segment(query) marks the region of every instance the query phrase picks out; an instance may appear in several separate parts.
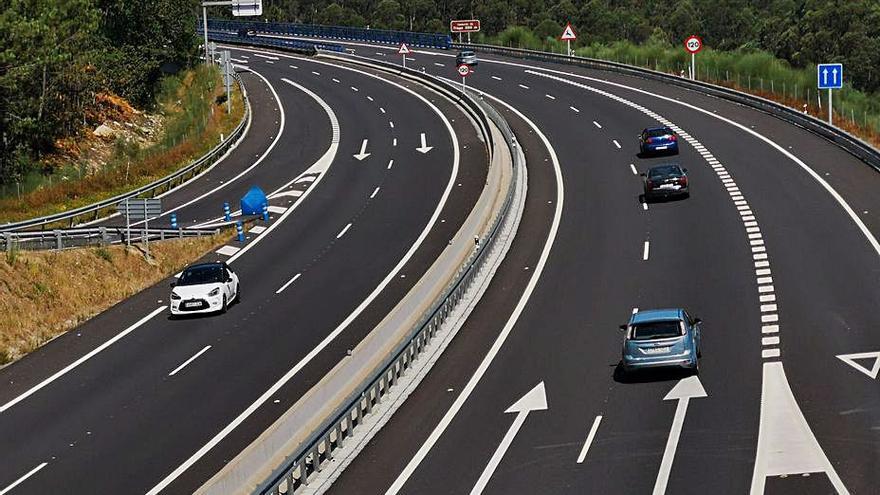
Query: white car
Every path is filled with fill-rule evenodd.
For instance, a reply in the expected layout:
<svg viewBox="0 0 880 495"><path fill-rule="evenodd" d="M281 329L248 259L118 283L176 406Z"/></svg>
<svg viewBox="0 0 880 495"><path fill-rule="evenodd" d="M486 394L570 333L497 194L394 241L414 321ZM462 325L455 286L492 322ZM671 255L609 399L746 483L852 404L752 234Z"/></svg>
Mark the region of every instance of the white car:
<svg viewBox="0 0 880 495"><path fill-rule="evenodd" d="M233 272L225 262L214 262L197 264L186 268L181 274L177 282L171 284L172 288L170 299L170 311L172 316L202 313L225 312L231 302L240 298L240 288L238 276Z"/></svg>

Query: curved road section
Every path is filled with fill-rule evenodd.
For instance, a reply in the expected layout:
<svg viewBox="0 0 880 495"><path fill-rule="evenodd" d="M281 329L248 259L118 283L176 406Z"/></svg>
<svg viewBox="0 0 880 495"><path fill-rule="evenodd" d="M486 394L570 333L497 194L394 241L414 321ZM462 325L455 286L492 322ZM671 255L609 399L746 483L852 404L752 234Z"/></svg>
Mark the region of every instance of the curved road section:
<svg viewBox="0 0 880 495"><path fill-rule="evenodd" d="M880 301L880 269L878 173L836 146L767 114L698 93L631 76L501 57L485 57L467 83L506 103L521 115L510 118L529 159L529 193L524 225L551 225L549 210L563 199L558 232L535 226L536 236L519 236L479 307L424 382L331 488L332 493L874 493L880 477L880 386L880 337L875 309ZM639 309L683 307L704 320L703 355L698 378L665 372L627 378L618 373L622 336L617 328ZM644 203L640 173L667 160L688 168L692 195L686 200ZM635 136L644 126L672 126L681 136L679 157L641 157ZM455 80L453 54L417 50L412 65ZM356 53L368 56L385 49L355 45ZM557 156L559 173L555 182L547 172ZM550 252L542 266L541 249Z"/></svg>
<svg viewBox="0 0 880 495"><path fill-rule="evenodd" d="M255 116L270 115L266 126L251 128L251 137L264 128L266 146L228 170L215 169L194 187L180 190L181 215L206 223L219 217L218 205L256 183L271 193L271 221L249 231L245 244L233 243L205 258L230 261L242 281L242 299L223 316L170 320L167 316L168 279L122 303L0 372L0 380L9 385L0 392L0 437L5 448L0 456L0 492L13 493L56 491L72 493L191 493L259 434L353 348L402 297L447 244L469 212L486 178L486 151L468 118L451 103L424 89L402 81L307 58L233 48L236 64L263 82L266 98L253 98ZM220 181L234 183L212 192Z"/></svg>

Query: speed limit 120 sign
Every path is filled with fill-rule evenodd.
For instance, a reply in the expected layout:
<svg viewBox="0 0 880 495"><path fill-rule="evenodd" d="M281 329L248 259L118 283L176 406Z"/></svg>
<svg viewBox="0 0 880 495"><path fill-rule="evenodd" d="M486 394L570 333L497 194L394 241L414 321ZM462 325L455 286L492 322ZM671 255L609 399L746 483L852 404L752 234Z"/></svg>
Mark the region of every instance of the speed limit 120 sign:
<svg viewBox="0 0 880 495"><path fill-rule="evenodd" d="M703 47L703 43L700 37L693 35L685 39L684 45L687 51L693 54L699 52Z"/></svg>

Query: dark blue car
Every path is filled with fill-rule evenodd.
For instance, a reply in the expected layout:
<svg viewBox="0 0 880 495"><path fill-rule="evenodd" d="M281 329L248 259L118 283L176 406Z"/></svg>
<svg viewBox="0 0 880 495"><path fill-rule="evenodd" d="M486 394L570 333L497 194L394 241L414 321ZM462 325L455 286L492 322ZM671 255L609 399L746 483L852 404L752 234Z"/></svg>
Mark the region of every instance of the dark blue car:
<svg viewBox="0 0 880 495"><path fill-rule="evenodd" d="M696 375L699 370L699 358L701 354L701 319L691 318L685 309L660 309L639 311L633 314L628 324L620 326L625 333L622 355L622 370L627 373L639 370L659 368L676 368L689 370Z"/></svg>
<svg viewBox="0 0 880 495"><path fill-rule="evenodd" d="M674 131L668 127L654 127L644 129L639 136L640 153L644 155L664 153L665 154L678 154L678 137Z"/></svg>

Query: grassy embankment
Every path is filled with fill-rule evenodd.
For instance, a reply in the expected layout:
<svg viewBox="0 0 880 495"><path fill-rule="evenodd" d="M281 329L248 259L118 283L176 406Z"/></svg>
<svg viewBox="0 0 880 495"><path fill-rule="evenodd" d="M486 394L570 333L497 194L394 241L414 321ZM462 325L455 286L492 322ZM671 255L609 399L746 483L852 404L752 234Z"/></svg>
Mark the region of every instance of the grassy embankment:
<svg viewBox="0 0 880 495"><path fill-rule="evenodd" d="M232 238L231 230L215 236L169 240L151 244L149 261L137 249L121 246L86 248L47 252L24 252L14 251L0 258L0 365L17 359L57 336L73 328L124 299L158 282Z"/></svg>
<svg viewBox="0 0 880 495"><path fill-rule="evenodd" d="M159 112L164 116L161 136L154 144L142 147L129 140L117 139L110 159L103 163L98 170L88 172L84 163L72 163L59 167L51 177L31 177L40 182L39 186L21 196L20 200L15 194L0 199L0 223L27 219L68 210L102 200L149 183L171 173L207 152L219 142L221 134L227 136L240 122L245 109L237 85L233 84L232 113L227 115L225 103L218 102L218 97L225 94L219 69L201 65L176 76L164 78L157 99Z"/></svg>
<svg viewBox="0 0 880 495"><path fill-rule="evenodd" d="M766 52L756 50L724 52L706 48L696 56L698 80L715 83L765 97L801 111L806 103L808 113L827 120L827 92L817 95L815 67L796 68ZM672 46L658 42L639 45L628 42L619 42L608 45L593 44L574 48L575 55L630 64L678 75L683 70L687 73L690 57L681 46ZM880 94L867 94L845 85L842 90L834 91L835 124L880 148ZM479 37L476 42L561 53L565 53L565 43L553 38L541 39L530 30L522 27L512 27L494 37Z"/></svg>

